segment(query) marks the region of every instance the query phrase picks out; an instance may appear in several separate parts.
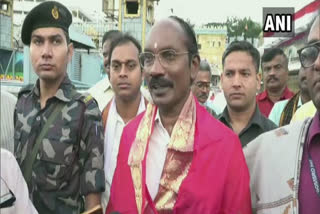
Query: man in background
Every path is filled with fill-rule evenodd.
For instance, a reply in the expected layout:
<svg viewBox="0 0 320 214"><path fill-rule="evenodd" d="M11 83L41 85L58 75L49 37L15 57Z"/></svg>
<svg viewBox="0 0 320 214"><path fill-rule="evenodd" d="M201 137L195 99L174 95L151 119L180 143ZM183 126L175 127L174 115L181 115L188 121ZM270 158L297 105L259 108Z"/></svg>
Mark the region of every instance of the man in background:
<svg viewBox="0 0 320 214"><path fill-rule="evenodd" d="M221 75L221 81L222 89L226 98L227 104L223 112L219 117L219 120L233 130L239 137L243 148L251 141L262 133L276 128L276 125L261 114L256 102L256 94L260 87L260 79L259 72L260 56L258 50L252 46L249 42L243 41L235 41L230 44L225 51L222 58L223 71Z"/></svg>
<svg viewBox="0 0 320 214"><path fill-rule="evenodd" d="M299 71L298 77L298 81L299 89L300 89L292 98L281 101L276 102L271 111L269 115L269 119L279 126L283 126L289 124L292 118L295 113L300 107L311 99L309 93L306 80L306 72L305 70L302 66Z"/></svg>
<svg viewBox="0 0 320 214"><path fill-rule="evenodd" d="M120 34L110 45L110 50L107 63L110 67L109 76L110 74L110 82L114 92L114 96L104 109L102 113L102 117L105 130L104 134L105 136L104 146L105 162L104 166L106 182L106 190L103 195L102 202L104 209L107 205L110 194L110 189L113 177L114 171L116 167L121 135L124 128L128 122L132 120L135 116L144 111L147 104L148 103L140 91L140 87L143 80L143 74L139 59L139 55L141 52L141 47L138 41L129 34Z"/></svg>
<svg viewBox="0 0 320 214"><path fill-rule="evenodd" d="M191 89L194 95L197 99L200 104L205 107L210 114L215 117L217 116L213 109L209 108L206 103L208 99L211 87L211 69L209 63L205 60L201 60L200 65L200 67L195 80L194 81L191 87Z"/></svg>
<svg viewBox="0 0 320 214"><path fill-rule="evenodd" d="M122 35L120 31L116 30L111 30L106 32L103 36L102 43L102 52L104 71L106 72L107 76L105 77L88 90L88 94L89 93L97 100L99 107L100 110L102 111L112 98L114 94L113 91L112 87L110 83L110 71L109 58L110 46L112 42L114 40Z"/></svg>
<svg viewBox="0 0 320 214"><path fill-rule="evenodd" d="M262 114L266 117L268 117L271 110L274 104L275 103L281 100L289 99L295 94L289 90L287 86L288 76L288 61L287 57L283 51L279 48L272 48L264 53L261 59L261 66L263 74L263 79L265 87L265 91L264 91L256 96L257 102L260 110Z"/></svg>

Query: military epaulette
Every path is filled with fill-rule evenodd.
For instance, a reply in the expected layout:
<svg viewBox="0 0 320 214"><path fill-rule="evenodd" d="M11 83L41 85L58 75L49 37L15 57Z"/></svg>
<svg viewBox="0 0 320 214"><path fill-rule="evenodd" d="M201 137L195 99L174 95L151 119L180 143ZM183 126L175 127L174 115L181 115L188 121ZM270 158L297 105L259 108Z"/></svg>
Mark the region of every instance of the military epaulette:
<svg viewBox="0 0 320 214"><path fill-rule="evenodd" d="M96 100L91 96L92 95L88 93L84 93L80 95L79 100L83 102L86 106L87 106L91 105L89 104L93 102L96 103Z"/></svg>
<svg viewBox="0 0 320 214"><path fill-rule="evenodd" d="M34 84L28 84L28 85L20 89L19 93L18 94L18 98L20 98L22 94L31 92L34 86Z"/></svg>

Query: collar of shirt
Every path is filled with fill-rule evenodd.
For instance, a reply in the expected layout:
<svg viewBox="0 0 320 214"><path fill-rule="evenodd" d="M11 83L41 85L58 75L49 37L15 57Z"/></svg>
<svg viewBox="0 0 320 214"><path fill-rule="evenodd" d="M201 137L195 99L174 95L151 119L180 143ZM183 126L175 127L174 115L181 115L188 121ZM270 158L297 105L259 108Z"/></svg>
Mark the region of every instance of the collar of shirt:
<svg viewBox="0 0 320 214"><path fill-rule="evenodd" d="M297 108L300 108L302 105L302 101L301 96L300 94L297 106Z"/></svg>
<svg viewBox="0 0 320 214"><path fill-rule="evenodd" d="M289 99L293 96L293 92L291 92L287 86L286 87L282 95L279 100ZM258 100L261 101L267 99L269 99L267 90L264 91L257 96Z"/></svg>
<svg viewBox="0 0 320 214"><path fill-rule="evenodd" d="M76 90L75 89L71 82L67 74L64 79L60 85L54 97L65 102L68 102L72 100L73 93L72 95L71 90L72 89ZM40 80L38 79L32 91L30 92L32 93L38 97L40 97Z"/></svg>
<svg viewBox="0 0 320 214"><path fill-rule="evenodd" d="M121 123L125 124L123 120L119 114L118 113L116 107L115 98L113 98L112 101L112 103L110 107L109 115L110 117L114 117L114 120L115 118L117 122L121 122ZM141 97L139 105L138 111L136 115L138 115L144 111L145 111L146 108L144 96L143 97L141 93ZM128 121L129 122L132 120Z"/></svg>
<svg viewBox="0 0 320 214"><path fill-rule="evenodd" d="M252 117L249 121L249 122L245 128L239 133L239 136L246 130L254 124L258 126L262 129L264 128L262 127L263 123L262 119L263 115L261 114L257 104L256 105L255 111ZM230 118L228 112L227 106L226 106L222 114L220 115L219 120L225 121L226 124L231 128L232 128Z"/></svg>
<svg viewBox="0 0 320 214"><path fill-rule="evenodd" d="M115 119L117 123L118 122L124 125L125 124L123 120L119 114L118 113L116 108L115 97L114 99L113 97L111 107L110 106L109 116L112 117L113 117L114 121Z"/></svg>
<svg viewBox="0 0 320 214"><path fill-rule="evenodd" d="M168 140L164 141L162 142L167 145L169 144L170 136L168 132L163 125L161 119L159 111L159 109L157 109L155 120L155 128L156 128L165 136L167 137L164 137Z"/></svg>
<svg viewBox="0 0 320 214"><path fill-rule="evenodd" d="M320 113L318 110L313 118L312 122L309 129L307 141L307 142L308 147L317 135L320 135Z"/></svg>

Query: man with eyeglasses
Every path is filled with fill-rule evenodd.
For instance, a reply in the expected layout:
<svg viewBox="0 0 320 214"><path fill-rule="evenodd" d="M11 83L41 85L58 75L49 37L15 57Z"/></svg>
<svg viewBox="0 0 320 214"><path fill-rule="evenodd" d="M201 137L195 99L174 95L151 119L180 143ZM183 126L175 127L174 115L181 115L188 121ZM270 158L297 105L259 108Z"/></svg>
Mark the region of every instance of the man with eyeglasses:
<svg viewBox="0 0 320 214"><path fill-rule="evenodd" d="M123 213L251 213L250 202L249 177L241 147L238 137L214 118L197 102L191 91L191 84L195 79L199 66L200 60L194 31L186 22L177 17L170 17L159 21L151 29L144 50L140 57L140 61L143 66L148 85L154 104L149 103L145 112L139 115L125 127L122 136L119 150L117 166L112 183L110 199L106 214L116 211Z"/></svg>
<svg viewBox="0 0 320 214"><path fill-rule="evenodd" d="M261 134L265 132L276 128L277 126L271 121L261 114L256 102L256 94L260 87L260 78L259 73L260 55L257 49L251 44L245 41L235 41L230 44L225 51L222 58L223 71L221 75L221 83L223 92L226 99L227 105L222 113L219 117L219 120L230 128L239 136L242 146L245 147L248 143Z"/></svg>
<svg viewBox="0 0 320 214"><path fill-rule="evenodd" d="M106 190L102 196L102 202L104 209L106 208L110 194L110 189L115 168L117 163L117 159L121 135L123 130L127 123L140 113L144 111L147 104L148 103L140 91L140 87L143 79L143 72L139 60L139 55L141 52L141 47L139 43L135 38L128 34L121 34L110 44L110 49L107 63L110 65L110 69L109 73L110 77L110 81L115 95L114 96L104 109L102 113L103 122L105 129L105 139L104 146L105 162L104 166L106 182Z"/></svg>
<svg viewBox="0 0 320 214"><path fill-rule="evenodd" d="M191 87L192 92L193 94L197 99L200 104L205 107L210 114L214 117L218 117L217 116L214 110L209 107L208 107L206 103L209 96L210 91L211 87L211 69L209 63L205 60L201 60L200 63L200 67L195 79Z"/></svg>
<svg viewBox="0 0 320 214"><path fill-rule="evenodd" d="M249 144L244 150L248 166L250 171L250 175L253 207L257 209L257 213L298 213L303 214L316 213L320 213L320 189L319 185L320 181L320 145L319 141L320 137L320 56L320 16L317 16L311 27L307 41L307 45L298 51L301 64L305 68L308 88L313 102L317 108L317 112L314 117L282 127L270 132L261 135Z"/></svg>
<svg viewBox="0 0 320 214"><path fill-rule="evenodd" d="M261 59L261 67L263 74L263 78L265 89L264 91L256 96L257 102L260 110L262 114L266 117L268 117L273 106L275 102L282 100L289 99L295 94L287 88L288 75L288 59L282 49L278 48L273 48L266 51L263 55Z"/></svg>

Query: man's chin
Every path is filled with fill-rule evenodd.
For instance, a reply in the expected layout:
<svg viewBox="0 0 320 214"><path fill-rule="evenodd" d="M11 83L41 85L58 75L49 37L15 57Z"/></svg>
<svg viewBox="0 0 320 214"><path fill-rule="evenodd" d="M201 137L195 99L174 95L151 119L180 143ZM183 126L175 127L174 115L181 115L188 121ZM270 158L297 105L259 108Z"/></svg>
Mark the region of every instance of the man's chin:
<svg viewBox="0 0 320 214"><path fill-rule="evenodd" d="M245 104L241 102L232 102L228 104L229 108L233 110L235 112L243 112L247 108Z"/></svg>
<svg viewBox="0 0 320 214"><path fill-rule="evenodd" d="M199 103L202 105L204 105L207 100L208 99L198 99Z"/></svg>

